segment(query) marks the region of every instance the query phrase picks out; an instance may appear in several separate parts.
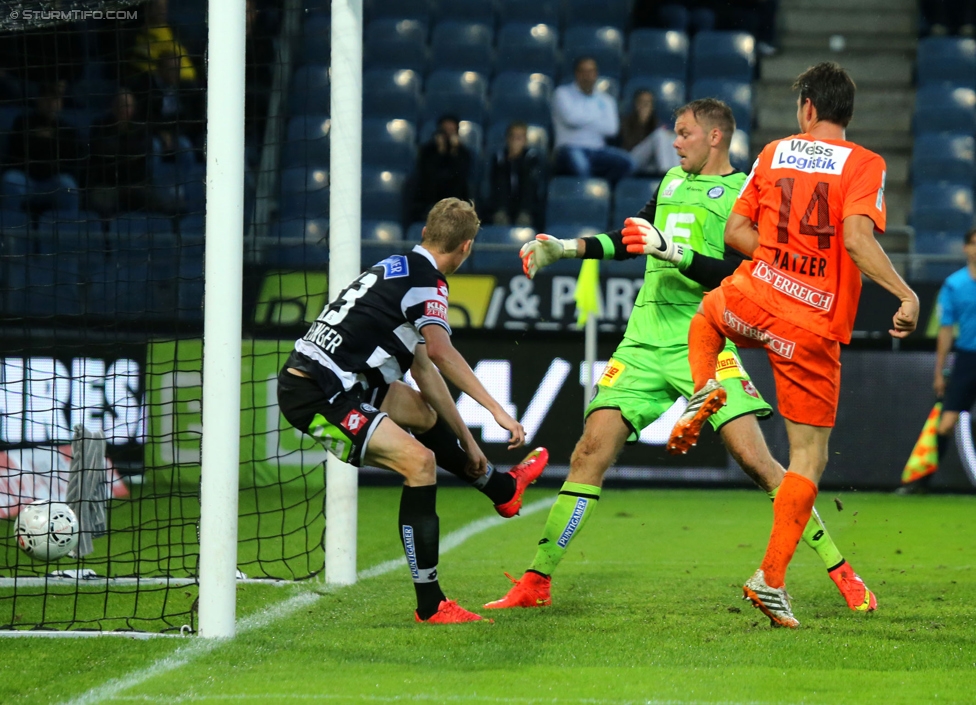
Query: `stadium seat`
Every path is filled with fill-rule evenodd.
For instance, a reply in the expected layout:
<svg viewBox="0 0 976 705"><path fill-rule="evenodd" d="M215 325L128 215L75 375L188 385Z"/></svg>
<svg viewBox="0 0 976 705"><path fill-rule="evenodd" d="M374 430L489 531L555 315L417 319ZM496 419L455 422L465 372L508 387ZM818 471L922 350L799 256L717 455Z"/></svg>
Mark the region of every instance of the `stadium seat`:
<svg viewBox="0 0 976 705"><path fill-rule="evenodd" d="M313 114L329 114L331 109L330 102L330 69L328 65L316 65L308 64L299 67L293 75L289 97L289 110L292 115Z"/></svg>
<svg viewBox="0 0 976 705"><path fill-rule="evenodd" d="M599 76L595 85L595 90L601 92L606 93L618 101L621 93L620 84L619 80L615 77Z"/></svg>
<svg viewBox="0 0 976 705"><path fill-rule="evenodd" d="M546 216L546 227L550 229L554 225L587 225L601 229L607 226L610 214L610 186L604 179L571 177L554 177L549 183Z"/></svg>
<svg viewBox="0 0 976 705"><path fill-rule="evenodd" d="M366 27L364 43L364 55L363 59L364 69L409 69L422 74L426 71L429 58L426 24L413 19L379 19L372 22Z"/></svg>
<svg viewBox="0 0 976 705"><path fill-rule="evenodd" d="M918 86L924 86L948 82L960 86L976 89L976 40L971 38L951 37L927 37L920 40L918 44L916 69Z"/></svg>
<svg viewBox="0 0 976 705"><path fill-rule="evenodd" d="M329 221L325 219L308 218L310 219L296 219L280 220L274 223L270 229L270 236L282 244L305 242L322 244L327 243L329 230Z"/></svg>
<svg viewBox="0 0 976 705"><path fill-rule="evenodd" d="M315 168L290 167L282 170L279 206L279 217L283 219L292 218L327 218L329 214L329 174L327 169Z"/></svg>
<svg viewBox="0 0 976 705"><path fill-rule="evenodd" d="M399 222L383 221L363 221L361 228L361 265L363 269L367 268L392 255L401 254L413 247L405 243L402 230Z"/></svg>
<svg viewBox="0 0 976 705"><path fill-rule="evenodd" d="M915 110L913 120L915 134L927 132L954 132L972 134L976 129L976 91L970 88L955 87L940 85L929 85L919 89L916 94Z"/></svg>
<svg viewBox="0 0 976 705"><path fill-rule="evenodd" d="M702 79L725 79L735 81L752 82L756 61L754 37L746 33L730 31L702 31L695 35L692 42L691 63L692 80L697 82Z"/></svg>
<svg viewBox="0 0 976 705"><path fill-rule="evenodd" d="M363 74L363 114L364 118L404 119L416 122L419 116L421 103L421 77L418 72L408 69L372 69Z"/></svg>
<svg viewBox="0 0 976 705"><path fill-rule="evenodd" d="M746 130L752 129L752 90L751 83L747 81L741 82L722 79L702 79L695 82L692 86L690 99L695 100L708 97L717 98L727 103L733 111L737 127Z"/></svg>
<svg viewBox="0 0 976 705"><path fill-rule="evenodd" d="M291 118L288 123L286 135L286 141L283 148L282 163L284 167L317 167L328 168L330 161L330 133L331 121L326 115L300 115Z"/></svg>
<svg viewBox="0 0 976 705"><path fill-rule="evenodd" d="M406 233L406 239L411 242L416 243L421 241L423 228L425 227L425 223L415 222L410 225Z"/></svg>
<svg viewBox="0 0 976 705"><path fill-rule="evenodd" d="M161 213L138 212L122 213L110 222L110 232L125 237L139 238L157 234L174 234L174 222L172 217Z"/></svg>
<svg viewBox="0 0 976 705"><path fill-rule="evenodd" d="M491 123L502 122L506 124L514 120L535 124L548 125L551 118L551 98L553 87L551 78L543 74L506 72L497 76L492 82L489 115Z"/></svg>
<svg viewBox="0 0 976 705"><path fill-rule="evenodd" d="M485 147L485 153L491 154L505 146L508 124L503 122L491 123L486 136ZM548 154L549 142L549 133L546 126L529 124L527 132L527 144L544 154Z"/></svg>
<svg viewBox="0 0 976 705"><path fill-rule="evenodd" d="M483 75L473 71L439 71L432 73L427 82L426 103L423 113L425 122L439 119L442 115L452 114L461 119L481 124L484 122L487 87L487 81Z"/></svg>
<svg viewBox="0 0 976 705"><path fill-rule="evenodd" d="M962 233L969 229L973 222L973 191L971 187L952 186L943 184L920 184L913 189L911 223L917 231L952 231Z"/></svg>
<svg viewBox="0 0 976 705"><path fill-rule="evenodd" d="M402 193L406 178L404 173L363 167L362 176L362 214L364 219L371 220L385 220L399 223L403 221L404 210Z"/></svg>
<svg viewBox="0 0 976 705"><path fill-rule="evenodd" d="M331 13L316 13L305 18L303 23L302 50L302 59L304 63L313 64L323 64L328 65L331 61Z"/></svg>
<svg viewBox="0 0 976 705"><path fill-rule="evenodd" d="M270 267L299 270L327 269L329 260L329 249L326 244L305 242L303 243L283 243L267 247L262 256L263 262Z"/></svg>
<svg viewBox="0 0 976 705"><path fill-rule="evenodd" d="M564 32L563 47L563 60L561 78L563 83L573 80L573 65L579 57L588 56L595 59L601 76L619 79L623 62L624 37L622 31L614 27L602 26L571 26Z"/></svg>
<svg viewBox="0 0 976 705"><path fill-rule="evenodd" d="M942 182L964 186L972 186L976 177L976 162L974 158L976 143L972 135L944 133L925 133L916 137L913 148L912 171L913 183L917 185L926 182Z"/></svg>
<svg viewBox="0 0 976 705"><path fill-rule="evenodd" d="M560 23L560 9L561 0L498 0L500 24L515 22L523 22L533 24L544 24L554 27L558 27Z"/></svg>
<svg viewBox="0 0 976 705"><path fill-rule="evenodd" d="M557 66L557 51L559 36L556 27L539 23L534 24L522 22L505 24L498 33L497 63L499 71L542 73L554 79Z"/></svg>
<svg viewBox="0 0 976 705"><path fill-rule="evenodd" d="M494 34L492 27L486 24L448 20L436 25L432 33L431 50L431 65L439 69L447 69L478 72L486 76L491 74L494 60L493 50Z"/></svg>
<svg viewBox="0 0 976 705"><path fill-rule="evenodd" d="M637 216L641 210L655 195L661 180L648 178L625 178L618 183L614 192L614 200L613 215L611 221L611 227L615 229L622 228L625 218Z"/></svg>
<svg viewBox="0 0 976 705"><path fill-rule="evenodd" d="M656 29L637 29L632 32L629 38L628 67L628 76L647 76L666 77L681 81L686 80L688 65L689 43L687 35L680 31Z"/></svg>
<svg viewBox="0 0 976 705"><path fill-rule="evenodd" d="M521 246L535 238L535 230L529 227L513 227L486 225L480 229L477 241L472 255L473 267L478 271L500 271L515 272L519 270L520 264L518 253Z"/></svg>
<svg viewBox="0 0 976 705"><path fill-rule="evenodd" d="M430 23L432 12L431 0L368 0L368 13L371 20L370 24L381 19L392 19L396 20L407 19L419 21L426 25Z"/></svg>
<svg viewBox="0 0 976 705"><path fill-rule="evenodd" d="M647 76L633 76L624 87L621 103L621 114L626 114L631 108L634 94L639 90L648 89L655 95L655 115L660 123L673 125L673 111L686 103L686 87L684 82L672 79Z"/></svg>
<svg viewBox="0 0 976 705"><path fill-rule="evenodd" d="M611 26L623 31L627 29L630 23L632 0L565 0L565 22L567 26L580 25L598 25Z"/></svg>
<svg viewBox="0 0 976 705"><path fill-rule="evenodd" d="M461 1L455 0L433 0L434 15L437 22L448 21L456 21L475 22L487 25L491 27L495 26L495 5L494 0L465 0Z"/></svg>
<svg viewBox="0 0 976 705"><path fill-rule="evenodd" d="M962 234L958 231L949 232L941 231L931 231L923 230L915 233L914 244L914 252L918 254L949 255L964 257Z"/></svg>
<svg viewBox="0 0 976 705"><path fill-rule="evenodd" d="M753 162L750 155L750 141L748 132L736 128L731 141L730 150L730 160L733 167L748 174L751 171Z"/></svg>
<svg viewBox="0 0 976 705"><path fill-rule="evenodd" d="M395 171L409 172L413 169L416 159L416 136L414 126L406 120L386 120L368 119L363 121L362 132L362 165Z"/></svg>
<svg viewBox="0 0 976 705"><path fill-rule="evenodd" d="M86 313L114 320L127 320L162 317L161 306L154 306L153 295L157 289L156 283L166 280L171 284L176 278L175 260L171 256L158 258L159 264L152 268L148 258L124 256L95 268L86 273ZM169 301L171 312L175 296Z"/></svg>
<svg viewBox="0 0 976 705"><path fill-rule="evenodd" d="M63 254L56 257L45 255L32 255L10 258L6 261L4 308L7 317L31 317L72 316L81 314L80 273L77 259L71 254Z"/></svg>

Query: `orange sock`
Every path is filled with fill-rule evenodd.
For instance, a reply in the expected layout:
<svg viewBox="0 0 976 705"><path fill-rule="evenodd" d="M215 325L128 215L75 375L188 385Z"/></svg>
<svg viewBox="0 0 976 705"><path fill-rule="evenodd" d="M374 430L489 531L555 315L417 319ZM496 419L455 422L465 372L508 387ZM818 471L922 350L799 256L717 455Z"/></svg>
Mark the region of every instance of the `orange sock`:
<svg viewBox="0 0 976 705"><path fill-rule="evenodd" d="M694 383L694 392L700 390L708 380L714 378L718 355L724 347L726 338L714 329L704 315L698 313L693 317L689 330L689 360Z"/></svg>
<svg viewBox="0 0 976 705"><path fill-rule="evenodd" d="M765 575L766 584L774 588L783 587L787 569L804 530L809 521L818 491L817 487L811 480L794 472L787 472L779 488L773 505L774 511L774 521L771 535L761 567Z"/></svg>

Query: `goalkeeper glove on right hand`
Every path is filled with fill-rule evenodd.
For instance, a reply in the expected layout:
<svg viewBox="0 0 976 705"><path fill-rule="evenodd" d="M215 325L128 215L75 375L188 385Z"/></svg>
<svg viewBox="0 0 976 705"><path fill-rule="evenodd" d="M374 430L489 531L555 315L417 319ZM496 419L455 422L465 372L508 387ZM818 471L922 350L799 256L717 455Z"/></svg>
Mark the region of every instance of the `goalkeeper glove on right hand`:
<svg viewBox="0 0 976 705"><path fill-rule="evenodd" d="M652 256L658 259L670 262L676 265L682 260L685 252L685 246L677 243L669 236L662 232L643 218L627 218L622 233L622 240L628 252L632 254L643 254Z"/></svg>
<svg viewBox="0 0 976 705"><path fill-rule="evenodd" d="M519 254L522 261L524 274L531 280L539 270L561 259L568 258L575 258L577 254L577 239L560 240L547 234L537 234L535 240L523 245Z"/></svg>

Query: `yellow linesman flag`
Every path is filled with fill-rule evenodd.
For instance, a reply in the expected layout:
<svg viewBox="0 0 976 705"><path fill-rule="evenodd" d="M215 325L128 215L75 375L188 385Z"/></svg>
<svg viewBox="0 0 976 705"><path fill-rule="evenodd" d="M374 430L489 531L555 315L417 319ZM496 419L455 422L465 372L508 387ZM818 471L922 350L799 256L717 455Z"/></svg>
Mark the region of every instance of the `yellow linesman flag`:
<svg viewBox="0 0 976 705"><path fill-rule="evenodd" d="M937 428L942 409L942 402L937 402L931 411L903 471L902 478L902 484L909 484L938 471Z"/></svg>
<svg viewBox="0 0 976 705"><path fill-rule="evenodd" d="M584 259L582 263L577 282L574 298L577 306L578 314L577 324L578 328L582 328L590 315L600 316L599 259Z"/></svg>

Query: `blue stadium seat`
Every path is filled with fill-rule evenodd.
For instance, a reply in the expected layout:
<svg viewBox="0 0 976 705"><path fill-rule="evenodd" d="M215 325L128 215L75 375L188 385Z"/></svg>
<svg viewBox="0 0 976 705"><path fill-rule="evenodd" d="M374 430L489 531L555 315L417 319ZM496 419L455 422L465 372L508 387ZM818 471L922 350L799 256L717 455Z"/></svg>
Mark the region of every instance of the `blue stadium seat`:
<svg viewBox="0 0 976 705"><path fill-rule="evenodd" d="M524 22L534 24L545 24L554 27L559 27L561 14L560 0L499 0L499 17L501 24L512 22Z"/></svg>
<svg viewBox="0 0 976 705"><path fill-rule="evenodd" d="M489 114L491 123L501 122L506 123L516 120L534 124L548 125L551 118L551 98L553 87L551 78L543 74L506 72L497 76L492 82Z"/></svg>
<svg viewBox="0 0 976 705"><path fill-rule="evenodd" d="M416 159L416 137L414 125L405 120L386 120L368 119L363 121L362 132L362 161L363 165L396 171L409 172L413 169Z"/></svg>
<svg viewBox="0 0 976 705"><path fill-rule="evenodd" d="M363 167L362 176L362 215L365 220L385 220L399 223L403 221L404 210L402 193L406 178L403 173Z"/></svg>
<svg viewBox="0 0 976 705"><path fill-rule="evenodd" d="M630 110L634 94L639 90L650 90L655 97L655 115L660 123L673 125L673 111L686 103L686 87L684 81L650 76L633 76L624 87L621 104L621 113L625 114Z"/></svg>
<svg viewBox="0 0 976 705"><path fill-rule="evenodd" d="M288 123L286 135L286 141L283 148L282 163L284 167L317 167L328 168L330 161L330 133L331 121L326 115L300 115L291 118Z"/></svg>
<svg viewBox="0 0 976 705"><path fill-rule="evenodd" d="M565 0L565 21L567 26L580 25L597 25L612 26L623 31L629 28L632 0Z"/></svg>
<svg viewBox="0 0 976 705"><path fill-rule="evenodd" d="M124 237L139 238L159 234L165 235L174 233L174 223L172 217L161 213L139 212L122 213L110 222L110 232Z"/></svg>
<svg viewBox="0 0 976 705"><path fill-rule="evenodd" d="M620 87L620 83L618 79L614 77L600 76L595 85L595 90L601 92L606 93L615 99L619 101L621 91Z"/></svg>
<svg viewBox="0 0 976 705"><path fill-rule="evenodd" d="M751 172L753 161L750 155L750 140L748 132L740 129L736 129L731 140L730 151L730 159L732 166L740 171L747 173Z"/></svg>
<svg viewBox="0 0 976 705"><path fill-rule="evenodd" d="M622 31L614 27L600 26L571 26L564 32L563 47L562 82L572 81L574 73L573 68L576 59L587 55L595 59L601 76L619 79L623 62L624 35Z"/></svg>
<svg viewBox="0 0 976 705"><path fill-rule="evenodd" d="M955 132L971 134L976 131L976 91L970 88L955 87L940 85L929 85L919 89L916 94L915 110L913 120L915 134L927 132Z"/></svg>
<svg viewBox="0 0 976 705"><path fill-rule="evenodd" d="M518 255L520 247L525 243L534 239L536 233L531 227L512 227L488 225L481 228L478 235L472 256L473 266L477 271L518 271L520 267L520 261Z"/></svg>
<svg viewBox="0 0 976 705"><path fill-rule="evenodd" d="M660 184L661 179L635 178L625 178L618 183L614 192L614 203L611 227L617 229L623 227L624 220L629 217L635 217L655 194Z"/></svg>
<svg viewBox="0 0 976 705"><path fill-rule="evenodd" d="M380 19L372 21L366 28L364 43L364 69L409 69L423 74L426 70L429 59L426 24L412 19Z"/></svg>
<svg viewBox="0 0 976 705"><path fill-rule="evenodd" d="M687 35L683 32L673 30L653 29L637 29L632 32L629 38L628 67L628 76L655 76L672 78L681 81L686 80L688 67L689 43Z"/></svg>
<svg viewBox="0 0 976 705"><path fill-rule="evenodd" d="M302 243L283 243L269 247L264 252L262 258L264 263L269 266L285 269L302 270L315 270L327 269L329 260L329 249L326 244L306 242Z"/></svg>
<svg viewBox="0 0 976 705"><path fill-rule="evenodd" d="M158 162L153 167L152 182L154 187L168 194L182 198L188 210L195 211L203 210L205 206L205 165L200 163L189 165L180 164L175 162Z"/></svg>
<svg viewBox="0 0 976 705"><path fill-rule="evenodd" d="M330 69L328 65L316 65L308 64L299 67L293 75L289 97L289 110L292 115L313 114L329 114L331 109L330 102Z"/></svg>
<svg viewBox="0 0 976 705"><path fill-rule="evenodd" d="M610 186L605 180L592 178L564 177L550 179L546 215L546 227L550 229L552 225L586 225L602 229L607 226L610 214Z"/></svg>
<svg viewBox="0 0 976 705"><path fill-rule="evenodd" d="M363 114L365 118L406 119L414 122L418 119L421 103L421 77L418 72L408 69L372 69L363 74Z"/></svg>
<svg viewBox="0 0 976 705"><path fill-rule="evenodd" d="M29 255L11 258L7 261L4 304L6 317L30 317L73 316L80 315L82 311L79 282L81 281L78 260L71 254L59 254L58 256L44 255Z"/></svg>
<svg viewBox="0 0 976 705"><path fill-rule="evenodd" d="M361 228L361 265L363 269L367 268L392 255L405 253L413 246L404 242L403 232L399 222L385 221L363 221Z"/></svg>
<svg viewBox="0 0 976 705"><path fill-rule="evenodd" d="M756 61L755 50L755 41L751 34L731 31L702 31L695 35L692 42L691 63L691 73L693 81L712 78L748 82L752 81Z"/></svg>
<svg viewBox="0 0 976 705"><path fill-rule="evenodd" d="M432 12L431 0L368 0L368 13L372 23L380 19L408 19L420 21L426 25L430 23Z"/></svg>
<svg viewBox="0 0 976 705"><path fill-rule="evenodd" d="M913 189L911 223L917 231L953 231L961 233L969 229L973 222L973 188L940 184L920 184Z"/></svg>
<svg viewBox="0 0 976 705"><path fill-rule="evenodd" d="M329 214L329 174L327 169L315 168L290 167L282 170L281 177L279 208L279 215L282 219L293 218L327 218Z"/></svg>
<svg viewBox="0 0 976 705"><path fill-rule="evenodd" d="M929 182L943 182L965 186L972 186L976 177L976 162L973 157L976 144L972 135L945 133L925 133L916 137L913 148L912 177L914 185Z"/></svg>
<svg viewBox="0 0 976 705"><path fill-rule="evenodd" d="M747 81L741 82L722 79L703 79L697 81L693 84L690 96L692 100L708 97L718 98L729 104L735 118L737 127L746 130L751 129L752 121L752 90L751 83Z"/></svg>
<svg viewBox="0 0 976 705"><path fill-rule="evenodd" d="M165 274L169 274L171 282L176 276L175 266L163 273L164 266L160 265L155 272L151 272L150 260L146 258L123 256L85 273L88 283L86 289L86 313L114 320L128 320L157 317L161 312L153 306L154 280L165 279ZM168 258L168 262L173 262L172 258ZM175 303L175 299L169 303Z"/></svg>
<svg viewBox="0 0 976 705"><path fill-rule="evenodd" d="M301 242L305 242L322 244L327 243L329 230L329 220L321 218L311 218L307 219L296 219L280 220L274 223L270 229L270 236L283 244Z"/></svg>
<svg viewBox="0 0 976 705"><path fill-rule="evenodd" d="M498 34L497 62L499 71L508 71L538 73L544 73L551 78L555 76L557 65L557 52L559 37L556 27L539 23L518 22L504 25Z"/></svg>
<svg viewBox="0 0 976 705"><path fill-rule="evenodd" d="M508 123L502 122L496 122L491 124L487 133L485 143L485 153L491 154L505 146ZM527 132L527 144L544 154L548 154L549 148L549 132L547 126L529 124Z"/></svg>
<svg viewBox="0 0 976 705"><path fill-rule="evenodd" d="M494 36L493 28L486 24L448 20L438 24L434 27L431 44L431 65L440 69L448 69L478 72L487 76L492 73L494 54L493 50Z"/></svg>
<svg viewBox="0 0 976 705"><path fill-rule="evenodd" d="M182 321L191 321L198 322L203 320L203 314L204 281L203 274L203 259L181 261L178 268L177 293L177 318Z"/></svg>
<svg viewBox="0 0 976 705"><path fill-rule="evenodd" d="M406 233L406 240L416 243L421 241L422 233L425 223L415 222L410 225Z"/></svg>
<svg viewBox="0 0 976 705"><path fill-rule="evenodd" d="M441 115L452 114L462 119L480 124L484 123L487 85L484 75L471 71L438 70L431 74L427 81L426 104L423 113L425 122L437 120Z"/></svg>
<svg viewBox="0 0 976 705"><path fill-rule="evenodd" d="M918 44L916 69L918 86L924 86L948 82L960 86L976 89L976 40L971 38L951 37L927 37L920 40Z"/></svg>
<svg viewBox="0 0 976 705"><path fill-rule="evenodd" d="M313 64L329 64L331 60L331 13L316 13L305 18L303 25L302 47L301 52L303 62Z"/></svg>
<svg viewBox="0 0 976 705"><path fill-rule="evenodd" d="M495 5L494 0L439 0L433 0L434 14L437 22L451 20L482 23L491 27L495 26Z"/></svg>
<svg viewBox="0 0 976 705"><path fill-rule="evenodd" d="M947 232L922 230L915 233L914 244L914 252L918 254L953 255L961 258L965 257L963 249L964 241L960 231Z"/></svg>

